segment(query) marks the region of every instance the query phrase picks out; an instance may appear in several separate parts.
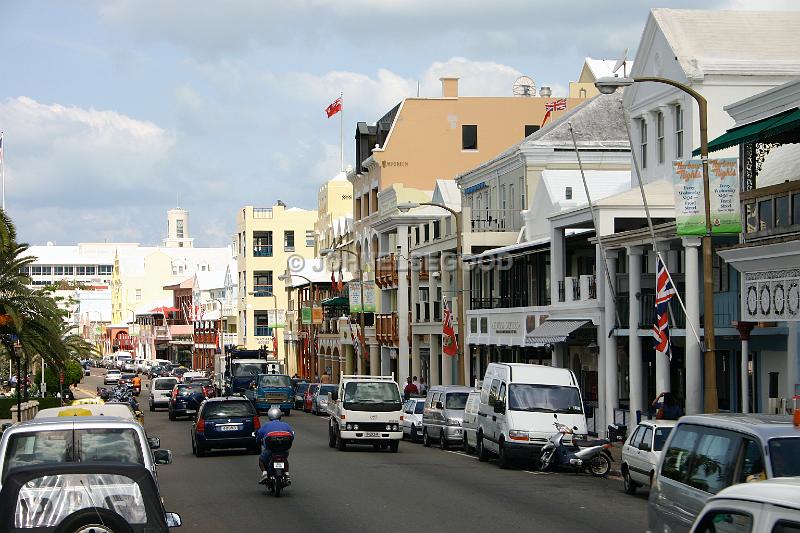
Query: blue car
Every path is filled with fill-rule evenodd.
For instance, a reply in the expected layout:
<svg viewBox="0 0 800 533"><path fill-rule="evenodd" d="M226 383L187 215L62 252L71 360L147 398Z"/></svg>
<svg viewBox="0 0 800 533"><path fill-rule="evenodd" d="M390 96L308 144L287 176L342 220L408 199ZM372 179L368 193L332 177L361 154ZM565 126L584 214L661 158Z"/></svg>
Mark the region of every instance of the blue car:
<svg viewBox="0 0 800 533"><path fill-rule="evenodd" d="M194 417L200 405L205 399L205 390L201 384L187 384L179 383L174 386L168 403L169 417L170 420L175 420L180 416Z"/></svg>
<svg viewBox="0 0 800 533"><path fill-rule="evenodd" d="M285 415L289 416L295 404L294 392L289 375L283 374L259 374L254 381L253 385L249 390L245 392L246 397L251 400L259 412L265 412L271 407L279 407Z"/></svg>
<svg viewBox="0 0 800 533"><path fill-rule="evenodd" d="M242 448L254 453L260 453L261 449L254 436L260 427L260 421L257 413L250 401L239 397L218 397L208 399L202 403L191 429L192 449L195 456L202 457L208 451L212 449L225 449Z"/></svg>

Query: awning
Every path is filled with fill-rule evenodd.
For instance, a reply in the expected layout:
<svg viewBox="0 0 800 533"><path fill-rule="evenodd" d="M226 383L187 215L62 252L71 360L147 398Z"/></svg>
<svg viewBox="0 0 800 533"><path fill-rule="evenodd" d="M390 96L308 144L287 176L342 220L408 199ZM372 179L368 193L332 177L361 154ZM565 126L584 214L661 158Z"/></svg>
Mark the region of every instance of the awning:
<svg viewBox="0 0 800 533"><path fill-rule="evenodd" d="M328 298L321 301L321 305L325 307L344 307L349 306L349 299L345 297L331 297L333 298Z"/></svg>
<svg viewBox="0 0 800 533"><path fill-rule="evenodd" d="M531 332L526 334L525 341L526 346L538 346L565 342L567 338L572 333L583 326L591 322L590 320L563 320L554 319L547 320Z"/></svg>
<svg viewBox="0 0 800 533"><path fill-rule="evenodd" d="M800 128L800 108L795 108L773 116L748 124L730 129L724 134L709 142L709 153L737 145L749 143L756 141L766 141L770 138L795 128ZM700 155L700 148L693 150L693 156Z"/></svg>

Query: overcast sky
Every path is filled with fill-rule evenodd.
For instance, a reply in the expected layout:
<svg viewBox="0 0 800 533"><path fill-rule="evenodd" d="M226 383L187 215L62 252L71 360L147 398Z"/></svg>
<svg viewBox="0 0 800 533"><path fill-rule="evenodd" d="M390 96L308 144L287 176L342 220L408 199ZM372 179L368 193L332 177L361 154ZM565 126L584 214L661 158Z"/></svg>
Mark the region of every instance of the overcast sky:
<svg viewBox="0 0 800 533"><path fill-rule="evenodd" d="M649 10L642 0L611 2L577 0L564 4L534 0L268 0L84 0L76 1L0 0L0 130L5 132L6 203L23 239L33 244L102 241L132 241L151 245L159 243L166 233L166 210L179 203L190 211L192 235L199 246L227 245L235 228L236 209L244 205L271 206L279 199L291 205L315 209L318 186L339 171L339 121L325 118L324 107L344 92L345 164L352 164L355 121L374 121L405 96L415 96L419 81L422 95L438 96L440 75L461 76L461 95L509 95L512 83L521 73L532 77L538 85L551 85L558 96L578 76L584 57L615 58L627 47L633 57ZM660 2L659 7L786 9L797 0L680 0Z"/></svg>

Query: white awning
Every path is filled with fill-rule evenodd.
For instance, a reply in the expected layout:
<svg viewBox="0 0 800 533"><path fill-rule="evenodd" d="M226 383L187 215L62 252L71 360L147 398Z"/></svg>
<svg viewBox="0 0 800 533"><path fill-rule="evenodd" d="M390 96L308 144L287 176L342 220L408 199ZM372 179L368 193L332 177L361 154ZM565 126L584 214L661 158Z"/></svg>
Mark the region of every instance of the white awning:
<svg viewBox="0 0 800 533"><path fill-rule="evenodd" d="M590 320L561 320L554 319L547 320L538 327L526 335L525 342L526 346L543 346L549 344L554 344L564 342L574 331L591 322Z"/></svg>

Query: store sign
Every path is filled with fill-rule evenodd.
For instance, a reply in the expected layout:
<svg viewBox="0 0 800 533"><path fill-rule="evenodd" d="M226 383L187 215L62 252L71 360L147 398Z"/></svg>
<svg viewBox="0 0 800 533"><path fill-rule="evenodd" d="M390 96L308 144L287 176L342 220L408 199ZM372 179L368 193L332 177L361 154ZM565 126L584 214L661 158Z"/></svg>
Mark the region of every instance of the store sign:
<svg viewBox="0 0 800 533"><path fill-rule="evenodd" d="M756 272L743 272L742 303L741 301L742 320L755 322L764 321L800 321L800 269L784 269L779 270Z"/></svg>
<svg viewBox="0 0 800 533"><path fill-rule="evenodd" d="M360 312L374 313L376 308L376 286L372 281L364 282L363 287L364 304L362 308L361 295L361 282L355 281L348 282L349 308L351 313L362 313Z"/></svg>
<svg viewBox="0 0 800 533"><path fill-rule="evenodd" d="M673 182L677 235L682 236L701 236L706 234L705 200L702 163L701 159L690 159L673 161ZM739 195L738 158L709 159L708 165L712 234L733 234L741 232Z"/></svg>
<svg viewBox="0 0 800 533"><path fill-rule="evenodd" d="M301 307L301 323L305 325L310 325L312 322L312 311L310 307Z"/></svg>
<svg viewBox="0 0 800 533"><path fill-rule="evenodd" d="M312 324L319 325L323 323L323 310L320 304L314 303L312 309Z"/></svg>
<svg viewBox="0 0 800 533"><path fill-rule="evenodd" d="M503 320L499 321L491 321L491 328L492 334L499 335L515 335L515 336L520 334L521 326L520 322L511 320Z"/></svg>

